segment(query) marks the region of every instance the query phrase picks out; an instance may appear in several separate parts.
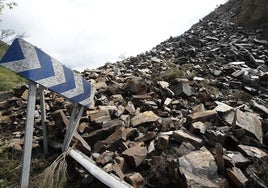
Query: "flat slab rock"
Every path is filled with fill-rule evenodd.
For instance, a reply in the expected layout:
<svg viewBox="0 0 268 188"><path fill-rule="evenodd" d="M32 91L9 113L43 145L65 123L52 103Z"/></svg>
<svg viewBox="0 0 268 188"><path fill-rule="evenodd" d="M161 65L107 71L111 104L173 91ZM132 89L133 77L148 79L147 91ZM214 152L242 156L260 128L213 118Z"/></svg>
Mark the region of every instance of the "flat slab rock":
<svg viewBox="0 0 268 188"><path fill-rule="evenodd" d="M95 121L97 123L102 123L110 120L110 115L109 110L105 109L104 110L100 109L95 110L87 111L87 115L90 117L91 121Z"/></svg>
<svg viewBox="0 0 268 188"><path fill-rule="evenodd" d="M237 146L241 149L241 153L242 152L248 156L256 158L261 158L267 156L268 154L260 149L256 147L244 145L239 145Z"/></svg>
<svg viewBox="0 0 268 188"><path fill-rule="evenodd" d="M147 148L145 147L138 146L134 146L130 148L125 150L122 154L122 155L127 163L131 166L136 168L137 167L143 162L147 155Z"/></svg>
<svg viewBox="0 0 268 188"><path fill-rule="evenodd" d="M200 112L196 112L190 115L189 116L189 117L193 122L203 120L207 120L207 119L215 117L217 115L217 111L214 109L212 110L207 110Z"/></svg>
<svg viewBox="0 0 268 188"><path fill-rule="evenodd" d="M250 161L250 160L240 153L241 152L235 151L226 151L224 154L223 159L224 157L225 162L230 164L230 165L238 167L242 167L251 162Z"/></svg>
<svg viewBox="0 0 268 188"><path fill-rule="evenodd" d="M231 180L236 187L245 187L247 182L248 182L248 180L241 170L240 169L236 167L232 167L232 168L226 170L226 173L227 175Z"/></svg>
<svg viewBox="0 0 268 188"><path fill-rule="evenodd" d="M201 149L197 151L193 151L179 158L180 172L186 179L186 186L189 187L196 187L194 186L203 187L220 187L222 182L225 182L223 181L219 181L219 177L217 172L218 170L216 162L214 156L204 147L201 148Z"/></svg>
<svg viewBox="0 0 268 188"><path fill-rule="evenodd" d="M198 147L202 146L203 142L203 140L191 134L186 132L187 131L181 130L175 130L177 131L173 131L172 137L176 140L180 142L184 142L185 141L189 142L195 146L200 146Z"/></svg>
<svg viewBox="0 0 268 188"><path fill-rule="evenodd" d="M131 119L131 123L133 127L134 125L134 127L139 125L143 123L152 122L153 122L157 121L160 117L156 115L156 114L151 111L146 111L144 112L139 114L135 116Z"/></svg>
<svg viewBox="0 0 268 188"><path fill-rule="evenodd" d="M233 111L229 112L224 118L225 121L232 125L235 117L236 119L235 124L236 127L242 128L246 130L248 132L252 134L262 143L263 137L262 127L261 122L259 118L260 117L255 114L250 112L244 112L238 109L236 111L236 117L235 116L235 112Z"/></svg>

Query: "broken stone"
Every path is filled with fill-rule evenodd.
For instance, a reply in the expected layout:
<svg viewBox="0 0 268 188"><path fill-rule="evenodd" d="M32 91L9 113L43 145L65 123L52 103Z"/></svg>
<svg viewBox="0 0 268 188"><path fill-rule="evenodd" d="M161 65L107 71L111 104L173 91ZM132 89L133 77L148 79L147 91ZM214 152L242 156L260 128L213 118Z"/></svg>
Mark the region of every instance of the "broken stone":
<svg viewBox="0 0 268 188"><path fill-rule="evenodd" d="M219 41L219 38L208 36L206 36L206 40L207 39L210 41Z"/></svg>
<svg viewBox="0 0 268 188"><path fill-rule="evenodd" d="M132 95L132 98L135 99L139 100L144 99L151 99L152 97L150 95L146 94L142 95Z"/></svg>
<svg viewBox="0 0 268 188"><path fill-rule="evenodd" d="M157 82L162 89L167 88L169 87L169 83L165 81L159 81Z"/></svg>
<svg viewBox="0 0 268 188"><path fill-rule="evenodd" d="M190 85L188 85L190 84L182 81L179 82L175 84L169 86L171 87L169 87L174 93L176 97L182 96L186 96L188 97L192 95L192 89Z"/></svg>
<svg viewBox="0 0 268 188"><path fill-rule="evenodd" d="M182 142L182 143L178 149L178 150L177 152L179 157L182 156L183 156L191 152L192 151L196 150L196 149L191 143L187 142Z"/></svg>
<svg viewBox="0 0 268 188"><path fill-rule="evenodd" d="M21 97L23 94L28 88L26 85L21 85L23 86L18 86L13 89L13 94L17 97ZM27 101L27 96L26 99Z"/></svg>
<svg viewBox="0 0 268 188"><path fill-rule="evenodd" d="M164 102L164 106L165 104L166 106L170 104L172 100L173 99L167 98L166 98Z"/></svg>
<svg viewBox="0 0 268 188"><path fill-rule="evenodd" d="M66 100L62 97L57 97L54 99L57 103L61 103L61 104ZM25 101L27 99L25 96Z"/></svg>
<svg viewBox="0 0 268 188"><path fill-rule="evenodd" d="M198 121L202 121L212 118L216 117L217 113L218 112L214 109L215 110L208 110L200 112L197 112L189 115L189 117L193 122Z"/></svg>
<svg viewBox="0 0 268 188"><path fill-rule="evenodd" d="M124 122L126 127L129 127L130 123L130 116L128 115L124 115L124 114L120 116L120 119Z"/></svg>
<svg viewBox="0 0 268 188"><path fill-rule="evenodd" d="M131 114L135 114L136 110L134 105L130 100L125 107L126 110Z"/></svg>
<svg viewBox="0 0 268 188"><path fill-rule="evenodd" d="M82 136L88 143L93 144L100 140L102 140L106 138L111 134L113 133L115 128L119 126L122 126L122 124L112 124L111 126L107 126L89 133L84 133Z"/></svg>
<svg viewBox="0 0 268 188"><path fill-rule="evenodd" d="M213 176L217 175L217 167L216 162L212 154L204 147L200 148L200 150L194 151L193 151L179 158L179 163L181 168L183 168L190 172L202 174L206 176Z"/></svg>
<svg viewBox="0 0 268 188"><path fill-rule="evenodd" d="M104 111L108 110L109 111L116 111L117 109L117 107L113 105L109 105L103 106L104 105L100 105L98 106L99 110Z"/></svg>
<svg viewBox="0 0 268 188"><path fill-rule="evenodd" d="M225 152L224 153L224 158L226 165L228 165L230 167L245 167L248 163L252 162L251 161L240 153L241 152L235 151L227 151Z"/></svg>
<svg viewBox="0 0 268 188"><path fill-rule="evenodd" d="M150 109L154 109L154 110L158 109L158 105L153 101L146 101L148 100L144 101L144 104L150 108Z"/></svg>
<svg viewBox="0 0 268 188"><path fill-rule="evenodd" d="M97 90L100 89L106 89L107 87L107 85L105 81L98 81L98 82L94 84Z"/></svg>
<svg viewBox="0 0 268 188"><path fill-rule="evenodd" d="M155 138L156 137L156 133L154 132L148 131L150 132L148 132L145 134L136 138L135 141L139 142L143 142L148 141Z"/></svg>
<svg viewBox="0 0 268 188"><path fill-rule="evenodd" d="M125 150L122 154L122 155L127 163L131 166L135 168L137 167L143 162L147 155L147 151L146 147L136 146L134 146L130 148Z"/></svg>
<svg viewBox="0 0 268 188"><path fill-rule="evenodd" d="M155 151L155 144L154 140L152 140L149 145L148 148L148 154L153 153L151 152Z"/></svg>
<svg viewBox="0 0 268 188"><path fill-rule="evenodd" d="M211 96L207 90L208 89L202 88L201 89L200 87L199 92L198 94L200 98L202 98L205 104L210 102L212 100Z"/></svg>
<svg viewBox="0 0 268 188"><path fill-rule="evenodd" d="M99 110L93 110L87 111L87 115L90 117L91 121L93 121L97 123L101 123L111 120L109 110L105 109L106 110L97 109Z"/></svg>
<svg viewBox="0 0 268 188"><path fill-rule="evenodd" d="M261 144L262 142L263 136L261 123L258 116L255 114L248 112L243 112L239 110L237 110L236 113L236 125L252 133L256 136L256 138L260 140Z"/></svg>
<svg viewBox="0 0 268 188"><path fill-rule="evenodd" d="M262 40L254 38L253 41L259 44L266 45L267 46L268 45L268 41L267 40L263 40L262 38Z"/></svg>
<svg viewBox="0 0 268 188"><path fill-rule="evenodd" d="M116 95L112 95L111 97L114 102L118 102L123 100L123 99L122 95L118 94L114 94Z"/></svg>
<svg viewBox="0 0 268 188"><path fill-rule="evenodd" d="M117 165L116 161L113 165L113 172L122 180L123 180L125 176L123 172L122 171L122 170L119 165L118 163Z"/></svg>
<svg viewBox="0 0 268 188"><path fill-rule="evenodd" d="M254 108L255 108L263 112L267 115L268 115L268 108L266 106L258 104L256 101L252 100L251 101L251 102Z"/></svg>
<svg viewBox="0 0 268 188"><path fill-rule="evenodd" d="M138 95L145 94L147 91L147 85L144 79L143 78L135 77L131 77L133 78L128 79L126 84L125 87L125 91L129 92L133 94L140 94Z"/></svg>
<svg viewBox="0 0 268 188"><path fill-rule="evenodd" d="M131 125L134 126L134 127L139 125L143 123L154 122L156 122L159 118L158 116L151 111L146 111L144 112L139 114L135 116L131 119Z"/></svg>
<svg viewBox="0 0 268 188"><path fill-rule="evenodd" d="M238 146L242 153L243 153L248 156L255 158L261 158L267 156L267 153L256 147L244 145L238 145Z"/></svg>
<svg viewBox="0 0 268 188"><path fill-rule="evenodd" d="M223 155L223 148L221 144L217 143L216 142L215 149L216 157L215 157L218 168L218 172L222 175L226 174L224 173L225 167Z"/></svg>
<svg viewBox="0 0 268 188"><path fill-rule="evenodd" d="M237 78L244 75L245 71L245 69L240 69L242 70L238 70L234 72L231 74L232 76Z"/></svg>
<svg viewBox="0 0 268 188"><path fill-rule="evenodd" d="M233 109L232 107L221 102L217 101L214 102L219 106L215 107L215 109L218 113L219 112L223 113L228 112Z"/></svg>
<svg viewBox="0 0 268 188"><path fill-rule="evenodd" d="M128 136L133 130L132 128L126 128L123 127L119 128L112 134L107 138L105 140L101 140L97 142L94 146L94 152L96 152L100 153L106 150L111 147L114 147L119 144L120 141L126 141L126 140Z"/></svg>
<svg viewBox="0 0 268 188"><path fill-rule="evenodd" d="M126 166L125 159L123 157L117 156L115 157L115 161L119 167L123 172L126 170Z"/></svg>
<svg viewBox="0 0 268 188"><path fill-rule="evenodd" d="M24 142L24 139L18 138L15 138L11 139L9 142L8 140L7 147L7 148L11 148L17 151L22 151L22 146Z"/></svg>
<svg viewBox="0 0 268 188"><path fill-rule="evenodd" d="M268 85L268 72L266 72L266 73L260 76L259 81L260 85L264 87L267 87Z"/></svg>
<svg viewBox="0 0 268 188"><path fill-rule="evenodd" d="M175 130L177 131L173 131L172 138L173 138L178 141L181 142L185 142L183 141L189 142L195 146L199 147L202 146L203 142L203 140L195 136L188 133L183 130Z"/></svg>
<svg viewBox="0 0 268 188"><path fill-rule="evenodd" d="M233 128L237 127L245 129L247 132L253 135L262 143L263 136L262 127L261 123L258 116L256 114L248 112L243 112L237 108L236 113L233 111L230 112L224 116L224 120L233 126Z"/></svg>
<svg viewBox="0 0 268 188"><path fill-rule="evenodd" d="M114 153L112 152L107 152L109 151L105 152L99 155L97 159L96 160L97 163L104 165L112 161L113 157L114 157Z"/></svg>
<svg viewBox="0 0 268 188"><path fill-rule="evenodd" d="M91 148L87 142L83 139L81 135L76 132L74 133L74 137L78 142L77 147L84 153L86 154L91 153Z"/></svg>
<svg viewBox="0 0 268 188"><path fill-rule="evenodd" d="M157 137L157 141L156 148L159 150L163 150L167 149L167 148L169 144L169 135L159 135L161 136Z"/></svg>
<svg viewBox="0 0 268 188"><path fill-rule="evenodd" d="M81 122L83 123L79 124L78 129L77 129L79 133L84 133L85 129L89 126L89 123L85 122Z"/></svg>
<svg viewBox="0 0 268 188"><path fill-rule="evenodd" d="M152 57L151 60L153 63L161 63L161 59L155 58L157 57Z"/></svg>
<svg viewBox="0 0 268 188"><path fill-rule="evenodd" d="M197 151L193 151L179 158L180 172L185 178L186 180L186 186L189 187L197 186L208 187L216 187L220 186L222 182L221 181L217 181L219 178L217 172L217 167L216 162L212 154L204 147L201 148L201 149Z"/></svg>
<svg viewBox="0 0 268 188"><path fill-rule="evenodd" d="M0 109L7 109L7 108L10 104L9 105L9 101L1 101L0 104Z"/></svg>
<svg viewBox="0 0 268 188"><path fill-rule="evenodd" d="M189 131L193 133L196 132L204 134L206 131L208 126L204 123L200 121L196 121L198 122L193 122L190 126Z"/></svg>
<svg viewBox="0 0 268 188"><path fill-rule="evenodd" d="M15 117L10 115L6 116L2 116L0 113L0 123L3 124L7 124L12 123L15 119Z"/></svg>
<svg viewBox="0 0 268 188"><path fill-rule="evenodd" d="M207 133L203 136L205 136L207 140L205 141L209 142L207 143L213 146L218 142L219 143L224 144L227 138L227 135L225 134L225 130L215 129L217 130L213 129L209 129L205 132ZM227 130L229 130L231 129L228 127L226 127L230 129Z"/></svg>
<svg viewBox="0 0 268 188"><path fill-rule="evenodd" d="M106 164L103 168L104 171L108 173L113 172L114 168L113 170L113 164L111 163L107 163L109 164Z"/></svg>
<svg viewBox="0 0 268 188"><path fill-rule="evenodd" d="M121 105L120 104L117 108L115 115L118 117L119 117L124 113L125 109L125 107Z"/></svg>
<svg viewBox="0 0 268 188"><path fill-rule="evenodd" d="M205 111L205 108L203 103L201 103L197 105L192 108L193 112L194 113L201 112Z"/></svg>
<svg viewBox="0 0 268 188"><path fill-rule="evenodd" d="M241 170L239 168L233 167L230 169L226 169L226 173L227 175L235 186L236 187L246 187L246 185L248 181L248 180Z"/></svg>
<svg viewBox="0 0 268 188"><path fill-rule="evenodd" d="M126 181L128 181L132 186L136 188L140 188L144 187L145 183L145 181L141 174L139 173L136 173L132 174L128 176L127 177Z"/></svg>

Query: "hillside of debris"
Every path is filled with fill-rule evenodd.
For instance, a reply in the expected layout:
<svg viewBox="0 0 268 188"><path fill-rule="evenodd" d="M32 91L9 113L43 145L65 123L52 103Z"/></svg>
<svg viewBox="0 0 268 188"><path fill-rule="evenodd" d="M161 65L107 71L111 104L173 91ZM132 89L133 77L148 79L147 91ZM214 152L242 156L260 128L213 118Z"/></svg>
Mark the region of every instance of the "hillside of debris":
<svg viewBox="0 0 268 188"><path fill-rule="evenodd" d="M189 30L177 37L171 37L150 50L134 57L130 57L115 63L109 63L95 70L86 70L81 73L85 79L95 84L96 89L95 102L95 107L84 112L74 140L75 147L86 154L101 168L107 172L115 175L136 187L268 187L268 41L263 38L263 28L249 27L238 25L233 20L239 17L243 21L241 16L246 2L252 2L257 3L262 1L230 0L194 25ZM46 90L45 95L50 147L55 149L60 148L64 135L72 107L71 103L63 98ZM11 98L0 103L0 121L1 127L13 127L14 132L24 127L27 101L27 87L23 86L15 89ZM88 173L74 161L70 159L68 163L71 170L69 175L71 187L96 186L95 178ZM35 147L42 147L40 108L38 99L35 114ZM11 134L17 142L12 145L11 141L1 139L1 144L5 143L7 147L20 150L24 133Z"/></svg>
<svg viewBox="0 0 268 188"><path fill-rule="evenodd" d="M230 21L246 28L253 29L260 33L264 39L268 40L268 1L266 0L229 0L227 3L219 7L218 10L213 12L206 17L208 17L216 19L228 18Z"/></svg>
<svg viewBox="0 0 268 188"><path fill-rule="evenodd" d="M238 24L244 26L256 29L260 29L265 39L268 39L268 1L264 0L244 0L238 10L237 9L237 14L234 16L233 21Z"/></svg>

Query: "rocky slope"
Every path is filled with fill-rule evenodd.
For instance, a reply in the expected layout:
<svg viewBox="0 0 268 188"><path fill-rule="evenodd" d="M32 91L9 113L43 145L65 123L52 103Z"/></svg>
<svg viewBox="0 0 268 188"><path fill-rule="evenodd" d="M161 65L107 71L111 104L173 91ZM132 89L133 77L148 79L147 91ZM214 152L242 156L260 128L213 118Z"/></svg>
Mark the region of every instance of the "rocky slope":
<svg viewBox="0 0 268 188"><path fill-rule="evenodd" d="M268 2L265 0L246 0L242 1L241 5L236 12L237 12L233 19L234 22L244 26L262 30L262 33L265 38L268 39Z"/></svg>
<svg viewBox="0 0 268 188"><path fill-rule="evenodd" d="M76 137L77 143L76 147L88 155L101 167L106 171L114 174L136 187L267 187L268 147L268 41L264 40L261 30L242 27L231 22L238 16L242 1L231 0L218 8L180 36L172 37L158 45L149 51L113 64L108 64L95 70L85 70L82 74L87 80L95 83L97 91L95 97L95 108L86 111L81 120ZM70 114L71 103L47 91L46 95L47 109L47 124L49 131L51 146L55 146L55 139L62 141L64 134L66 119ZM16 126L24 126L27 88L15 92L16 96L7 101L1 103L1 125ZM80 168L80 186L91 185L93 178ZM40 135L40 116L39 105L37 105L36 116L35 133ZM23 134L18 136L23 139Z"/></svg>

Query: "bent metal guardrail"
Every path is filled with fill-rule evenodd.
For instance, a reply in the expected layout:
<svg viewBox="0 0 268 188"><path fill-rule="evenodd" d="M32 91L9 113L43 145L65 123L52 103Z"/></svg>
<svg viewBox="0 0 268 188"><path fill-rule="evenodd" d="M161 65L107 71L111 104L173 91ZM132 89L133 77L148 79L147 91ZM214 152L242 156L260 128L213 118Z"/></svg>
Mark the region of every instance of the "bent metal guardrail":
<svg viewBox="0 0 268 188"><path fill-rule="evenodd" d="M45 114L43 90L45 88L59 94L73 102L74 106L73 111L71 115L63 144L62 150L66 151L77 128L81 116L85 107L90 108L94 106L93 98L94 96L95 90L92 84L88 82L79 75L74 73L74 72L38 48L22 39L18 38L13 41L13 42L1 60L0 65L31 81L29 85L29 89L26 119L26 123L22 165L21 180L20 187L24 188L28 187L29 182L30 166L34 118L34 113L36 98L36 92L37 84L40 84L41 94L41 113L44 143L44 149L46 144L46 128L44 123L45 119ZM113 177L101 170L86 158L86 156L74 150L69 154L97 178L105 184L111 187L119 187L131 187L131 186Z"/></svg>

